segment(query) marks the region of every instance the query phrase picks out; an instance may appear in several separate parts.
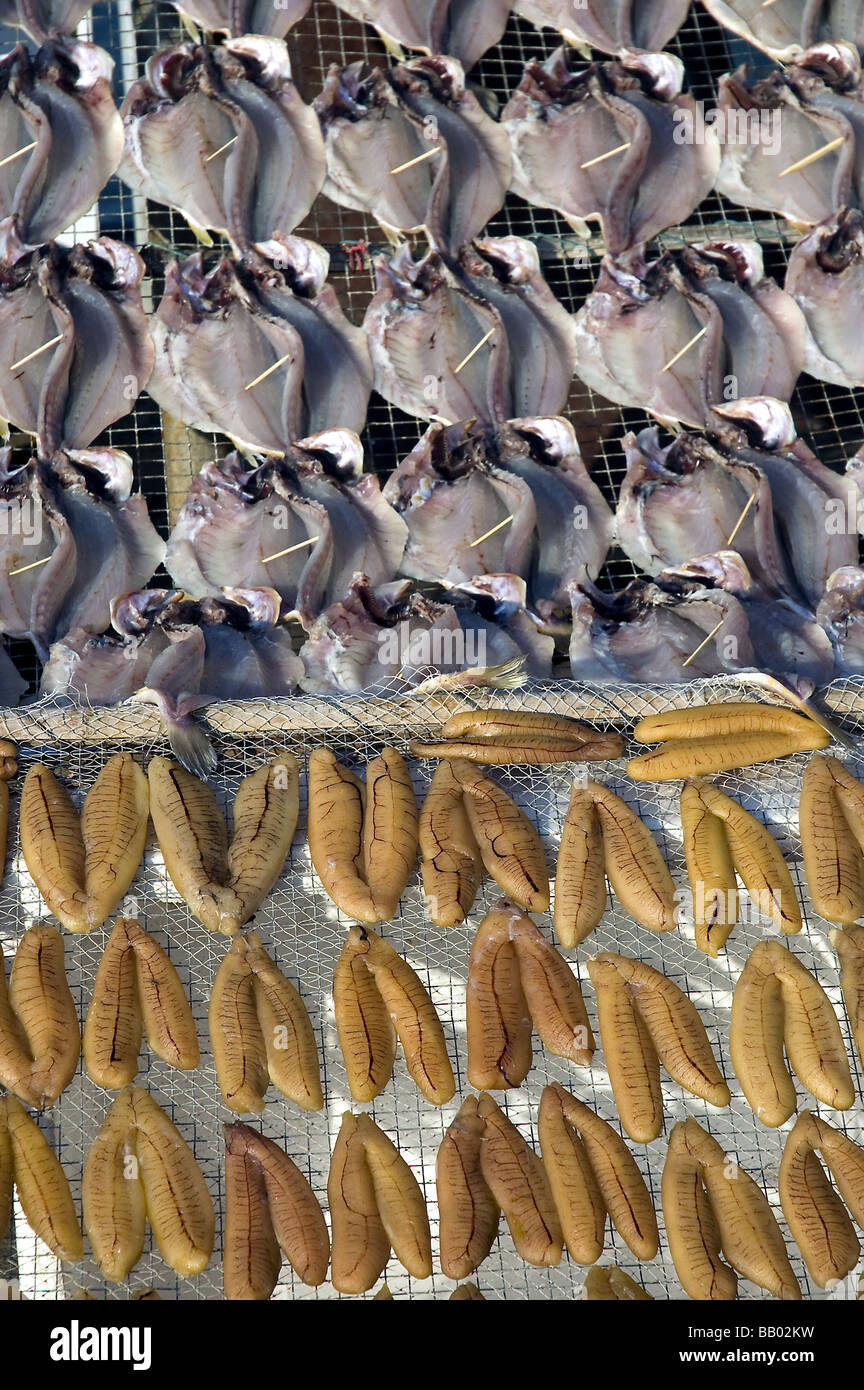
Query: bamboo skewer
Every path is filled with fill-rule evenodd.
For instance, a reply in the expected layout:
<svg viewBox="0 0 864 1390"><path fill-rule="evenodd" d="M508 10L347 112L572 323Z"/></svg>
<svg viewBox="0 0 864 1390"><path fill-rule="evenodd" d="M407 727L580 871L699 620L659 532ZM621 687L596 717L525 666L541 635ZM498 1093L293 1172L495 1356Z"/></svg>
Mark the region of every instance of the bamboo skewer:
<svg viewBox="0 0 864 1390"><path fill-rule="evenodd" d="M665 373L671 369L689 350L693 346L708 332L708 325L706 325L668 362L661 370L661 374Z"/></svg>
<svg viewBox="0 0 864 1390"><path fill-rule="evenodd" d="M315 544L319 540L319 536L313 536L305 539L285 549L270 555L262 559L261 564L267 564L277 559L295 552L301 549Z"/></svg>
<svg viewBox="0 0 864 1390"><path fill-rule="evenodd" d="M589 169L626 150L631 147L632 142L628 141L603 154L599 155L580 165L581 170Z"/></svg>
<svg viewBox="0 0 864 1390"><path fill-rule="evenodd" d="M496 330L494 325L466 356L462 360L454 370L454 374L459 374L463 368L467 365L493 335Z"/></svg>
<svg viewBox="0 0 864 1390"><path fill-rule="evenodd" d="M396 175L417 165L441 151L442 147L441 144L433 147L416 157L388 171L392 175Z"/></svg>
<svg viewBox="0 0 864 1390"><path fill-rule="evenodd" d="M237 134L219 148L207 156L203 162L207 163L214 159L230 147L238 138Z"/></svg>
<svg viewBox="0 0 864 1390"><path fill-rule="evenodd" d="M12 372L25 365L62 341L63 334L61 333L12 364L8 370Z"/></svg>
<svg viewBox="0 0 864 1390"><path fill-rule="evenodd" d="M243 387L244 391L248 391L262 382L281 366L288 362L291 358L291 353L287 353L262 372L254 379Z"/></svg>
<svg viewBox="0 0 864 1390"><path fill-rule="evenodd" d="M800 170L814 163L843 144L845 136L841 135L832 140L817 150L797 161L780 172L777 178L783 178L792 173Z"/></svg>
<svg viewBox="0 0 864 1390"><path fill-rule="evenodd" d="M0 168L4 167L12 162L21 156L35 148L38 142L34 140L28 144L0 160Z"/></svg>
<svg viewBox="0 0 864 1390"><path fill-rule="evenodd" d="M704 639L700 644L682 664L687 666L696 658L712 639L720 629L726 621L725 615Z"/></svg>
<svg viewBox="0 0 864 1390"><path fill-rule="evenodd" d="M53 551L52 554L28 564L9 571L7 577L11 577L33 569L47 563L53 558Z"/></svg>
<svg viewBox="0 0 864 1390"><path fill-rule="evenodd" d="M750 496L736 524L726 542L727 547L731 545L742 525L748 513L755 502L757 493L753 492Z"/></svg>
<svg viewBox="0 0 864 1390"><path fill-rule="evenodd" d="M499 531L509 524L514 519L513 514L510 514L485 533L471 542L468 548L473 548Z"/></svg>

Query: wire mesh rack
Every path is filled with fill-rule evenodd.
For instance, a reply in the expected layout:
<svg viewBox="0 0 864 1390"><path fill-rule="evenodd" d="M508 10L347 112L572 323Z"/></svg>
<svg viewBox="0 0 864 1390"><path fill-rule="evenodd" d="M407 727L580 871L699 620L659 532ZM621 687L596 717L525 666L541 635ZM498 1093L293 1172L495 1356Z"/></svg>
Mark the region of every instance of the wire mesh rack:
<svg viewBox="0 0 864 1390"><path fill-rule="evenodd" d="M371 1106L352 1105L332 1012L332 975L349 923L327 898L310 866L304 779L301 775L301 808L297 831L285 869L254 923L265 946L298 987L310 1012L321 1061L326 1109L309 1116L270 1089L261 1129L288 1151L324 1204L330 1153L344 1109L365 1109L394 1140L423 1188L429 1210L436 1272L438 1223L434 1165L438 1146L467 1089L465 995L469 946L479 922L501 893L488 879L466 924L444 932L429 925L416 870L402 899L397 918L381 931L418 972L442 1019L458 1095L440 1110L424 1101L408 1076L400 1052L391 1082ZM582 985L598 1048L589 1070L555 1058L535 1044L533 1067L524 1086L496 1097L525 1137L537 1147L537 1108L543 1085L557 1080L617 1127L616 1109L603 1058L586 961L599 950L640 957L678 983L696 1005L732 1093L731 1107L718 1111L663 1077L665 1136L648 1145L630 1145L652 1195L661 1228L660 1255L642 1265L609 1229L602 1262L623 1266L656 1299L683 1298L669 1255L659 1200L668 1129L678 1120L694 1116L744 1169L762 1183L781 1226L805 1297L856 1298L857 1272L826 1295L809 1281L780 1212L776 1175L788 1126L766 1129L752 1114L730 1067L728 1035L732 990L748 954L773 928L742 901L741 918L716 961L698 952L689 920L663 936L645 931L610 898L602 924L569 958ZM0 1274L31 1298L67 1298L82 1288L97 1298L121 1298L151 1286L166 1300L221 1297L220 1246L224 1207L222 1123L234 1118L222 1103L206 1032L211 982L229 944L196 923L172 886L151 833L142 866L122 907L165 946L189 993L201 1043L202 1063L197 1072L178 1072L143 1050L139 1080L171 1115L201 1165L217 1211L216 1251L208 1269L192 1279L176 1279L149 1242L140 1263L122 1286L106 1284L90 1256L76 1266L60 1266L31 1233L16 1202L13 1240L0 1251ZM829 924L814 914L806 891L797 826L797 802L805 754L716 779L770 828L790 867L805 919L801 934L783 941L818 978L840 1018L858 1096L864 1080L842 1004L836 956L828 938ZM240 706L215 737L221 760L213 788L226 815L241 777L290 748L302 762L321 737L315 700L291 702L289 730L275 712L250 735ZM122 726L116 711L114 733L96 743L43 738L39 718L18 727L22 774L35 760L47 761L79 803L109 756L125 747L145 766L152 754L168 752L164 740ZM503 1223L492 1252L474 1277L487 1299L580 1299L586 1272L565 1258L557 1268L537 1269L522 1262ZM82 1064L58 1103L40 1117L40 1126L62 1161L78 1205L85 1156L112 1099L89 1079ZM620 760L591 770L624 798L655 834L679 889L686 888L676 784L633 784ZM530 817L543 838L552 871L575 769L564 767L495 769L492 773ZM9 957L25 929L43 917L45 909L24 865L17 833L18 779L13 789L6 877L0 891L0 942ZM633 720L633 688L561 688L570 683L539 683L527 692L534 709L570 709L598 727ZM384 741L347 701L333 707L327 742L359 772ZM80 1017L84 1018L110 924L86 936L66 937L67 974ZM640 712L705 700L750 698L746 687L733 680L657 690L638 699ZM435 730L449 701L433 695L416 701L414 722L397 710L385 738L407 754L410 739ZM393 1259L384 1275L395 1297L446 1298L455 1285L439 1273L418 1282ZM800 1109L810 1106L860 1144L864 1139L864 1111L859 1104L844 1114L818 1106L798 1088ZM284 1264L275 1299L338 1298L328 1282L313 1290L301 1284ZM418 798L429 784L430 762L409 761ZM847 681L834 692L840 710L861 688ZM765 1296L742 1279L739 1296L747 1300ZM864 716L844 717L849 732L864 731ZM852 772L864 775L864 755L849 762ZM551 941L550 916L537 919ZM504 700L516 707L525 697L510 695Z"/></svg>
<svg viewBox="0 0 864 1390"><path fill-rule="evenodd" d="M178 1073L144 1052L139 1080L166 1106L203 1167L217 1210L216 1254L207 1272L190 1280L177 1280L151 1247L123 1287L106 1286L92 1261L61 1268L32 1235L17 1206L12 1239L0 1253L0 1273L30 1297L66 1297L82 1286L98 1297L120 1297L152 1284L164 1298L220 1298L219 1248L224 1199L221 1124L232 1117L221 1103L207 1040L206 1016L210 985L227 944L195 923L172 887L153 837L125 906L167 948L189 990L202 1044L202 1065L196 1073ZM332 1013L331 976L347 925L318 885L307 858L304 805L287 868L253 925L309 1005L321 1057L327 1110L309 1118L270 1091L261 1127L290 1153L323 1198L330 1152L341 1112L351 1104ZM648 960L685 988L699 1008L734 1095L729 1111L716 1112L664 1081L666 1124L694 1114L764 1187L778 1216L777 1171L784 1134L759 1125L736 1086L728 1060L729 1011L735 978L768 924L755 918L739 923L719 961L700 955L687 924L665 937L649 936L612 902L597 933L571 957L584 987L593 1025L597 1019L584 961L596 950L612 949ZM226 809L242 775L288 747L302 758L323 735L356 766L379 750L383 738L404 749L412 732L421 735L435 728L435 704L381 702L379 733L371 732L364 702L301 701L210 715L221 766L214 789ZM79 801L111 753L128 746L141 762L166 749L154 711L139 719L112 710L85 728L78 714L44 707L7 715L5 731L20 739L22 770L47 757ZM429 928L416 873L386 938L416 967L441 1013L459 1090L465 1085L465 983L469 943L483 912L499 895L487 882L467 925L445 933ZM803 758L797 757L744 775L719 782L770 825L786 855L804 907L805 927L790 947L818 976L842 1020L852 1069L858 1066L841 1003L837 965L824 922L812 914L803 881L796 806ZM157 528L167 534L196 469L228 446L169 421L147 395L100 440L130 452ZM146 261L145 306L151 312L161 296L167 259L198 249L186 222L168 208L136 199L115 177L75 234L112 236L137 246ZM374 221L321 198L298 232L324 244L331 255L331 278L349 318L359 323L374 288L373 254L384 246ZM488 232L529 236L538 244L548 282L567 308L576 311L593 287L602 250L598 239L574 256L575 236L562 220L511 195ZM153 52L186 36L171 5L98 0L84 32L115 57L118 100ZM325 0L318 0L288 40L296 79L307 102L320 91L330 62L387 61L382 43ZM371 1109L376 1121L394 1137L424 1188L437 1238L434 1159L459 1100L439 1111L421 1102L399 1058L394 1079ZM864 438L861 395L802 377L792 403L797 426L826 464L839 469ZM614 504L624 471L621 436L648 423L645 415L603 402L576 381L567 404L585 456L608 500ZM519 697L537 708L571 707L597 726L625 722L648 709L716 696L717 684L648 691L579 688L562 681L557 688L531 687ZM664 234L664 246L696 239L747 237L763 243L768 271L781 280L794 234L783 220L752 214L711 195L687 225ZM669 48L683 59L694 95L711 104L719 75L747 59L760 71L769 61L718 27L699 4ZM111 1099L80 1072L40 1125L63 1163L78 1202L83 1160ZM476 1278L488 1298L579 1298L583 1274L565 1258L556 1270L535 1270L521 1262L502 1224L502 1234ZM543 1084L556 1079L617 1123L601 1051L588 1074L538 1051L527 1084L504 1100L509 1115L535 1144L537 1104ZM535 821L553 863L573 769L506 769L496 775ZM530 58L545 58L560 41L512 17L501 41L471 74L503 105ZM685 879L675 790L633 785L616 762L599 773L654 829L679 886ZM0 940L7 955L45 908L22 862L17 834L17 793L13 793L7 870L0 894ZM386 475L421 437L424 426L373 395L363 439L369 467ZM656 1298L682 1298L663 1235L659 1259L640 1267L615 1234L608 1234L604 1262L620 1263ZM67 969L80 1017L84 1016L107 932L67 941ZM419 1285L393 1261L385 1274L396 1297L445 1297L453 1285L439 1274ZM658 1210L665 1140L635 1150ZM310 1291L284 1267L276 1298L333 1298L329 1283ZM600 580L608 588L633 576L630 561L613 551ZM864 1118L860 1108L828 1118L861 1142ZM861 698L858 686L832 687L832 707L844 710ZM13 654L29 677L37 674L29 648L13 643ZM807 1298L819 1295L795 1253L793 1262ZM429 765L411 763L419 795L428 783ZM855 1298L857 1278L827 1296ZM864 721L850 715L849 730L864 733ZM762 1296L742 1282L741 1297ZM0 29L0 46L18 37Z"/></svg>

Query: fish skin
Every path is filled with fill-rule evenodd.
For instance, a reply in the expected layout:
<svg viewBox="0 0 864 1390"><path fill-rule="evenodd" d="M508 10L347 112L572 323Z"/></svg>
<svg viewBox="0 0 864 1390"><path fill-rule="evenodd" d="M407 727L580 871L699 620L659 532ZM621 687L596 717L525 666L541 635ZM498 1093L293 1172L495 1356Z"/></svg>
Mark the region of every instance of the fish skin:
<svg viewBox="0 0 864 1390"><path fill-rule="evenodd" d="M592 0L574 13L567 0L516 0L514 12L540 28L547 27L560 30L569 43L576 46L587 45L602 52L617 53L621 48L643 49L653 53L663 50L684 22L688 7L684 0L662 0L647 7L636 7L628 0L612 0L611 4Z"/></svg>

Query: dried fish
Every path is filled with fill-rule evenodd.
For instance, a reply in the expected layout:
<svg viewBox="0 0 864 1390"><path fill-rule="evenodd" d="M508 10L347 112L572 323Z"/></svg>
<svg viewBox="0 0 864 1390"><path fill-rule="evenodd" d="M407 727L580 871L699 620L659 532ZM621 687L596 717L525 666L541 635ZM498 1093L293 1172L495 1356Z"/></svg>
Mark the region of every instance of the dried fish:
<svg viewBox="0 0 864 1390"><path fill-rule="evenodd" d="M279 0L279 5L272 0L171 0L180 15L200 26L207 33L224 33L233 38L248 35L261 35L282 39L306 16L312 0Z"/></svg>
<svg viewBox="0 0 864 1390"><path fill-rule="evenodd" d="M342 205L373 214L389 234L426 231L435 249L456 254L478 234L502 207L511 177L510 143L505 131L488 115L472 91L466 88L462 66L452 58L421 58L383 70L358 62L344 68L332 65L322 94L314 103L324 134L327 158L326 194Z"/></svg>
<svg viewBox="0 0 864 1390"><path fill-rule="evenodd" d="M502 36L509 14L511 0L333 0L337 6L357 20L374 26L388 48L401 58L401 45L433 55L446 53L457 59L467 72Z"/></svg>
<svg viewBox="0 0 864 1390"><path fill-rule="evenodd" d="M59 35L71 35L92 7L93 0L0 0L0 25L21 28L37 43L42 43Z"/></svg>
<svg viewBox="0 0 864 1390"><path fill-rule="evenodd" d="M88 634L102 633L110 622L112 603L118 592L138 589L151 579L165 555L165 544L151 523L144 496L133 493L132 459L118 450L78 450L73 459L57 455L51 465L32 459L20 469L11 468L11 450L0 450L0 557L0 631L9 636L29 638L44 661L51 643L66 636L72 629Z"/></svg>
<svg viewBox="0 0 864 1390"><path fill-rule="evenodd" d="M324 609L344 597L356 572L364 573L372 587L391 581L399 570L408 527L381 495L378 477L363 471L363 451L358 437L346 430L329 430L290 447L283 457L251 468L236 454L204 466L192 485L169 539L165 565L174 582L195 597L219 596L223 588L268 586L278 591L285 609L295 611L307 630Z"/></svg>
<svg viewBox="0 0 864 1390"><path fill-rule="evenodd" d="M533 23L539 28L550 27L559 31L570 44L595 48L601 52L616 53L623 48L638 49L659 53L674 36L683 24L689 8L689 0L581 0L577 6L570 0L516 0L513 6L515 13Z"/></svg>
<svg viewBox="0 0 864 1390"><path fill-rule="evenodd" d="M153 364L153 349L138 289L145 266L132 247L104 238L65 248L53 242L13 266L0 269L0 415L36 439L38 456L50 459L56 452L86 449L103 429L129 412L149 379ZM52 349L36 352L54 340Z"/></svg>
<svg viewBox="0 0 864 1390"><path fill-rule="evenodd" d="M607 252L616 257L667 228L685 222L714 185L720 161L720 143L691 95L682 94L683 64L671 55L625 53L617 62L580 64L572 50L562 46L544 63L530 61L520 84L501 116L514 150L513 190L534 205L554 208L581 232L587 219L600 221ZM620 152L611 163L604 157L616 148ZM686 130L689 139L682 141L678 132Z"/></svg>
<svg viewBox="0 0 864 1390"><path fill-rule="evenodd" d="M329 256L318 244L289 236L279 245L279 266L252 254L241 263L225 258L206 271L201 253L167 267L165 293L152 321L155 363L149 390L161 407L191 427L208 432L226 432L241 448L281 455L289 444L325 429L363 430L373 380L365 332L348 321L328 280Z"/></svg>
<svg viewBox="0 0 864 1390"><path fill-rule="evenodd" d="M193 226L223 232L237 252L291 233L309 212L326 176L323 142L315 113L302 101L293 82L287 48L280 39L248 34L217 47L187 44L155 54L148 62L146 75L131 86L121 109L126 132L126 148L119 174L139 194L177 208Z"/></svg>
<svg viewBox="0 0 864 1390"><path fill-rule="evenodd" d="M542 276L537 248L526 240L512 237L479 241L453 266L432 250L416 263L408 247L378 265L378 289L367 310L364 325L372 355L376 390L397 407L423 419L452 423L470 419L491 425L520 416L557 415L565 405L576 358L576 328L572 318L557 301Z"/></svg>
<svg viewBox="0 0 864 1390"><path fill-rule="evenodd" d="M716 188L728 198L744 207L773 211L797 224L814 225L844 206L864 207L864 169L862 165L864 130L860 59L857 50L848 43L832 42L819 45L802 54L797 61L758 80L750 81L745 67L721 79L717 118L726 135Z"/></svg>
<svg viewBox="0 0 864 1390"><path fill-rule="evenodd" d="M408 541L400 572L415 578L433 580L447 586L469 584L477 575L511 573L526 580L529 609L545 618L569 605L569 586L586 570L596 579L611 541L614 517L583 463L572 424L562 418L516 419L487 433L467 421L450 427L435 423L390 477L383 493L407 522ZM500 519L510 517L512 522L498 530Z"/></svg>
<svg viewBox="0 0 864 1390"><path fill-rule="evenodd" d="M755 242L703 243L668 252L649 264L632 257L627 269L610 258L604 259L595 289L576 316L578 374L587 385L606 398L629 407L645 409L661 419L702 428L733 400L769 396L787 403L804 364L806 324L796 302L764 274L761 247Z"/></svg>
<svg viewBox="0 0 864 1390"><path fill-rule="evenodd" d="M737 0L701 0L705 7L717 22L781 62L790 62L821 39L846 40L860 48L864 47L864 4L859 0L809 0L803 4L799 0Z"/></svg>
<svg viewBox="0 0 864 1390"><path fill-rule="evenodd" d="M790 257L785 286L803 312L807 326L805 369L812 376L834 384L853 388L864 386L864 357L860 329L864 307L864 213L845 207L820 224L796 245Z"/></svg>
<svg viewBox="0 0 864 1390"><path fill-rule="evenodd" d="M520 684L526 676L549 677L555 640L540 633L525 609L525 583L513 575L496 575L449 594L440 602L418 592L410 593L410 582L402 581L372 589L362 577L354 580L345 599L326 610L313 626L299 654L306 670L300 685L309 692L348 694L412 688L426 678L454 686L493 685L504 687Z"/></svg>
<svg viewBox="0 0 864 1390"><path fill-rule="evenodd" d="M124 596L112 605L112 632L92 638L78 628L50 648L39 691L93 706L115 704L133 697L158 707L176 758L194 775L205 777L215 764L215 755L207 737L191 715L216 700L252 699L286 695L295 690L303 670L286 627L278 625L281 599L272 589L226 590L221 598L190 599L180 591L152 589Z"/></svg>
<svg viewBox="0 0 864 1390"><path fill-rule="evenodd" d="M33 55L20 43L0 61L0 258L10 264L61 233L91 207L120 162L123 146L123 126L111 95L112 60L107 53L93 45L69 39L48 42Z"/></svg>
<svg viewBox="0 0 864 1390"><path fill-rule="evenodd" d="M817 620L826 630L834 646L839 674L864 675L864 569L856 565L848 565L839 569L829 577L824 594L817 608Z"/></svg>
<svg viewBox="0 0 864 1390"><path fill-rule="evenodd" d="M740 404L732 421L717 421L711 436L682 434L664 449L655 428L624 438L628 466L616 515L617 541L639 568L653 575L696 558L728 550L732 544L745 563L750 582L764 599L785 597L814 611L830 574L840 566L857 563L857 536L828 523L831 507L846 508L851 486L819 461L802 440L796 438L791 415L782 403L766 401ZM743 411L751 404L763 417L743 419Z"/></svg>
<svg viewBox="0 0 864 1390"><path fill-rule="evenodd" d="M732 594L706 587L695 580L661 576L653 582L637 578L616 595L603 594L585 580L573 589L573 625L569 651L572 675L578 680L672 683L755 667L755 658L744 607Z"/></svg>

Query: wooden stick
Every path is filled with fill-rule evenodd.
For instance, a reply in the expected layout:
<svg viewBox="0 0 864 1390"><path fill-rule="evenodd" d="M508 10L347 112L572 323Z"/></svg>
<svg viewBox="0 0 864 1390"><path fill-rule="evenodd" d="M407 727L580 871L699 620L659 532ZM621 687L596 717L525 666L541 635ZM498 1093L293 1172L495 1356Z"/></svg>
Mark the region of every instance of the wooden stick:
<svg viewBox="0 0 864 1390"><path fill-rule="evenodd" d="M514 519L513 514L510 514L485 533L470 543L468 548L474 548L509 524Z"/></svg>
<svg viewBox="0 0 864 1390"><path fill-rule="evenodd" d="M778 2L776 0L762 0L761 8L767 8Z"/></svg>
<svg viewBox="0 0 864 1390"><path fill-rule="evenodd" d="M493 335L496 330L494 325L475 346L463 359L454 370L454 374L459 374L463 368L467 365Z"/></svg>
<svg viewBox="0 0 864 1390"><path fill-rule="evenodd" d="M806 167L817 161L843 144L845 136L841 135L832 140L819 149L792 164L779 173L778 178L782 178Z"/></svg>
<svg viewBox="0 0 864 1390"><path fill-rule="evenodd" d="M736 524L726 542L727 547L731 545L742 525L749 511L756 500L756 493L752 492Z"/></svg>
<svg viewBox="0 0 864 1390"><path fill-rule="evenodd" d="M224 144L205 158L204 162L210 162L236 142L238 136L237 134Z"/></svg>
<svg viewBox="0 0 864 1390"><path fill-rule="evenodd" d="M287 353L275 362L253 380L243 387L244 391L248 391L262 382L280 367L291 359L291 353Z"/></svg>
<svg viewBox="0 0 864 1390"><path fill-rule="evenodd" d="M708 325L705 325L661 370L661 374L670 370L689 350L694 345L708 332Z"/></svg>
<svg viewBox="0 0 864 1390"><path fill-rule="evenodd" d="M699 654L712 639L723 625L726 620L725 615L720 621L705 638L690 656L683 662L683 666L688 666Z"/></svg>
<svg viewBox="0 0 864 1390"><path fill-rule="evenodd" d="M608 159L626 150L631 147L632 142L628 141L580 165L581 170L588 169L603 162Z"/></svg>
<svg viewBox="0 0 864 1390"><path fill-rule="evenodd" d="M30 143L19 149L11 154L0 160L0 168L4 167L26 153L35 148L38 142L34 140Z"/></svg>
<svg viewBox="0 0 864 1390"><path fill-rule="evenodd" d="M36 561L20 567L8 572L8 577L14 576L45 564L53 558L53 551L52 554Z"/></svg>
<svg viewBox="0 0 864 1390"><path fill-rule="evenodd" d="M262 560L261 564L267 564L274 560L295 552L301 549L315 544L319 540L319 536L311 536L285 549L270 555Z"/></svg>
<svg viewBox="0 0 864 1390"><path fill-rule="evenodd" d="M8 370L12 372L26 364L62 341L63 334L61 333L12 364Z"/></svg>
<svg viewBox="0 0 864 1390"><path fill-rule="evenodd" d="M428 159L439 152L443 146L438 145L433 147L416 157L394 168L389 171L391 175L398 174L415 166Z"/></svg>

